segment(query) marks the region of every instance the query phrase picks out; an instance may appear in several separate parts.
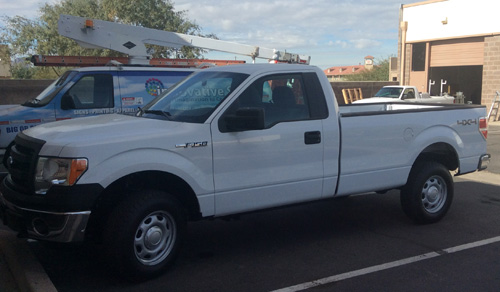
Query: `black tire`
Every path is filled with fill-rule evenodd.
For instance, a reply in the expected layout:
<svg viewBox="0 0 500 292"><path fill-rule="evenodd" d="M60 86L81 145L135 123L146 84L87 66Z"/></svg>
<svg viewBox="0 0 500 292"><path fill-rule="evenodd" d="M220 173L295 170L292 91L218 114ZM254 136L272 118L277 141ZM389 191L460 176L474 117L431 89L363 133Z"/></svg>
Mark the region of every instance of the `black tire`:
<svg viewBox="0 0 500 292"><path fill-rule="evenodd" d="M158 276L167 268L172 265L179 251L186 228L186 217L181 205L174 197L164 192L151 190L132 193L129 197L112 211L104 232L104 247L106 260L118 276L134 281L146 280Z"/></svg>
<svg viewBox="0 0 500 292"><path fill-rule="evenodd" d="M439 163L431 161L423 161L415 164L410 173L407 184L401 190L400 197L402 208L406 215L418 224L427 224L434 223L442 219L448 211L452 202L454 194L454 186L452 177L448 169L443 165Z"/></svg>

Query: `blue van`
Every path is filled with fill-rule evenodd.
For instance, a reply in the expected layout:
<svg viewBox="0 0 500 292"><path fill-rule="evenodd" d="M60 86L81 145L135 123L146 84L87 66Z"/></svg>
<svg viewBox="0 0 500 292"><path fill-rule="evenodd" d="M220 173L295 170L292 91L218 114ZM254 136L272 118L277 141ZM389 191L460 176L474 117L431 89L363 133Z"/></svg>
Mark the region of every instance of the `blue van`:
<svg viewBox="0 0 500 292"><path fill-rule="evenodd" d="M105 67L93 67L81 68L67 71L34 99L21 105L8 105L0 106L0 156L2 156L17 134L22 131L40 124L55 121L111 113L132 113L153 99L174 84L180 81L196 69L184 69L149 67L117 66L107 66Z"/></svg>

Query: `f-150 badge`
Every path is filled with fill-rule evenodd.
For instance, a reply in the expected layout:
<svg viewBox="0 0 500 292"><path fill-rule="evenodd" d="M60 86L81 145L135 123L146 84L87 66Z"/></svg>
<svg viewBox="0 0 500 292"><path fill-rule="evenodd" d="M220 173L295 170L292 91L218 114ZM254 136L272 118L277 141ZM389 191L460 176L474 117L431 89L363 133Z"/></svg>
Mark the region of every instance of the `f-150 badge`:
<svg viewBox="0 0 500 292"><path fill-rule="evenodd" d="M191 148L200 147L204 147L208 145L208 142L206 141L202 141L204 142L190 142L186 143L178 144L175 145L176 148L186 148L193 147Z"/></svg>

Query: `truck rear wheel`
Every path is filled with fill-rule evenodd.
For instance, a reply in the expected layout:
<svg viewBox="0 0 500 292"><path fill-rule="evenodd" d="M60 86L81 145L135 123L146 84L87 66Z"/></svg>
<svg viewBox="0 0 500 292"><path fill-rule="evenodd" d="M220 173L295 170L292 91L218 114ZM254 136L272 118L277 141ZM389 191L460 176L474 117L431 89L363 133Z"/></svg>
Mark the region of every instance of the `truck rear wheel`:
<svg viewBox="0 0 500 292"><path fill-rule="evenodd" d="M104 232L104 246L108 263L120 277L126 277L132 280L142 280L155 277L172 264L177 256L186 227L186 221L181 204L172 196L160 191L140 191L130 195L128 199L117 206L111 214Z"/></svg>
<svg viewBox="0 0 500 292"><path fill-rule="evenodd" d="M425 224L434 223L440 220L445 216L449 209L453 200L454 190L453 180L451 175L447 168L442 164L430 161L423 161L416 164L411 170L407 184L402 188L400 197L402 208L406 215L419 224Z"/></svg>

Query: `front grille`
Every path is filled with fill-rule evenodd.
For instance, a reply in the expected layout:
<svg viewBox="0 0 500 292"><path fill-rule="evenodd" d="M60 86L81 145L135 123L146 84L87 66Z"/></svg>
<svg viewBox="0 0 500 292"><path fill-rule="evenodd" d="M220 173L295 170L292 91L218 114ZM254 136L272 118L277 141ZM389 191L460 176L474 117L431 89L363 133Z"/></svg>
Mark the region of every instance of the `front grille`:
<svg viewBox="0 0 500 292"><path fill-rule="evenodd" d="M38 154L45 142L45 141L33 138L21 133L15 137L15 143L10 150L9 154L12 159L8 162L8 168L14 188L23 193L34 193L34 177Z"/></svg>

